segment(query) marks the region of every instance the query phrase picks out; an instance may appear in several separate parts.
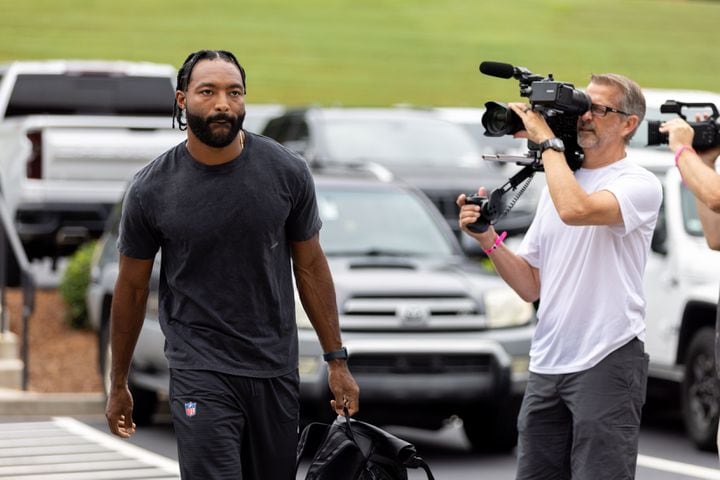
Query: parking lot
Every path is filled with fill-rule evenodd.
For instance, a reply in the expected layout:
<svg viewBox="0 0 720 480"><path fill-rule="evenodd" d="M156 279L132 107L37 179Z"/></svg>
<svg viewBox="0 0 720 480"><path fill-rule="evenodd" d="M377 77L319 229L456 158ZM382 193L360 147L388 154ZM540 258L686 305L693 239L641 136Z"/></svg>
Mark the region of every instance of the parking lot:
<svg viewBox="0 0 720 480"><path fill-rule="evenodd" d="M166 416L152 427L141 428L129 442L108 435L103 418L96 417L56 417L26 421L7 421L0 424L0 478L22 480L46 479L50 480L157 479L166 480L178 478L174 434ZM459 424L450 424L438 431L393 427L388 428L395 434L415 444L419 453L428 463L437 479L468 480L482 478L501 480L514 478L515 454L473 454ZM683 440L676 421L670 421L666 415L664 420L652 417L645 422L641 433L637 480L675 480L720 479L716 455L696 451ZM425 478L421 471L409 470L409 480L419 480ZM302 478L308 464L304 460L299 470L298 479Z"/></svg>

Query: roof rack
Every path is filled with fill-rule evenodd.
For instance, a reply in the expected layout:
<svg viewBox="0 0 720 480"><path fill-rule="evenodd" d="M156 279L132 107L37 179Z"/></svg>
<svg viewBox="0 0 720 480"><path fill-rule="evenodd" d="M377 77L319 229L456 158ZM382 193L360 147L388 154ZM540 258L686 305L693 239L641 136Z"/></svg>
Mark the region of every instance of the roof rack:
<svg viewBox="0 0 720 480"><path fill-rule="evenodd" d="M337 174L347 174L368 173L380 181L386 183L394 180L394 176L390 170L381 164L374 162L365 162L361 161L349 163L341 162L328 162L316 161L311 164L311 169L317 172Z"/></svg>

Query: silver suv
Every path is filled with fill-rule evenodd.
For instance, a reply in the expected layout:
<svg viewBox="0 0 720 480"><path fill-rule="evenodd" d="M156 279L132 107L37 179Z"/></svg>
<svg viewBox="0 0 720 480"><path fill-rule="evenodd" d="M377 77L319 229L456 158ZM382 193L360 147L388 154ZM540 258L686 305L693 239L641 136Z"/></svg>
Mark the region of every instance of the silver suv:
<svg viewBox="0 0 720 480"><path fill-rule="evenodd" d="M459 193L474 193L479 186L485 186L489 191L504 184L520 168L514 165L502 165L482 159L481 151L466 128L445 119L443 115L434 111L409 108L331 108L311 107L286 110L285 114L269 120L262 133L304 156L312 166L335 165L378 164L391 171L395 178L421 189L432 201L461 241L469 238L460 234L457 220L459 211L454 201ZM511 235L524 233L532 221L544 179L533 181L508 214L500 219L497 225L499 231L506 230ZM487 144L497 144L501 150L508 139L494 138L488 139ZM508 194L506 201L515 195Z"/></svg>
<svg viewBox="0 0 720 480"><path fill-rule="evenodd" d="M449 227L425 195L415 188L352 174L345 168L340 172L315 172L319 208L323 223L321 239L334 279L343 338L350 354L349 366L361 388L361 416L378 422L438 428L447 417L461 416L468 438L477 449L510 449L515 445L517 408L527 380L528 355L535 311L504 284L494 273L466 257ZM133 360L131 383L136 395L136 419L149 421L159 393L167 393L168 371L162 348L163 340L157 319L157 289L153 289L148 312ZM302 414L304 420L314 420L330 415L327 372L317 338L299 301L296 310L299 333ZM117 269L114 265L116 228L111 228L102 240L88 297L91 313L100 333L100 366L107 370L107 310Z"/></svg>

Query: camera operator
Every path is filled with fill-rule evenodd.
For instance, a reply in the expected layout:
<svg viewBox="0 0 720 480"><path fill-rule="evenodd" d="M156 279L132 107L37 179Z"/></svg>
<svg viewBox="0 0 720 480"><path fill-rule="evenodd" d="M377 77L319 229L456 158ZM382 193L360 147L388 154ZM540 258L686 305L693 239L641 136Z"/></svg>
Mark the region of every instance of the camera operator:
<svg viewBox="0 0 720 480"><path fill-rule="evenodd" d="M712 250L720 250L720 177L715 169L715 163L720 153L720 147L716 147L696 153L692 146L694 135L694 130L686 121L680 118L676 118L662 124L659 129L661 133L667 133L669 138L668 144L671 151L675 152L675 163L679 170L686 185L696 197L696 205L707 243Z"/></svg>
<svg viewBox="0 0 720 480"><path fill-rule="evenodd" d="M518 420L518 479L632 479L635 473L641 412L645 396L648 358L644 351L644 301L642 287L642 277L662 197L660 182L653 174L626 159L626 145L645 114L645 100L637 83L617 74L592 75L587 91L593 106L578 119L578 142L585 154L582 167L573 173L566 161L562 146L542 116L523 103L508 104L524 123L523 136L540 145L547 184L539 203L535 217L516 254L508 249L491 226L483 233L474 233L467 227L479 219L479 206L465 203L465 194L458 197L460 227L479 242L503 279L526 301L540 300L537 325L531 345L530 375Z"/></svg>
<svg viewBox="0 0 720 480"><path fill-rule="evenodd" d="M662 124L659 129L661 133L667 133L669 138L668 144L671 151L675 152L675 163L680 172L685 184L695 196L698 215L702 225L705 238L709 247L714 250L720 250L720 177L715 169L715 163L720 153L720 146L697 152L692 147L694 135L694 130L686 121L680 118L676 118ZM716 325L715 345L716 371L720 361L720 301L718 307ZM720 430L718 430L717 444L720 450Z"/></svg>

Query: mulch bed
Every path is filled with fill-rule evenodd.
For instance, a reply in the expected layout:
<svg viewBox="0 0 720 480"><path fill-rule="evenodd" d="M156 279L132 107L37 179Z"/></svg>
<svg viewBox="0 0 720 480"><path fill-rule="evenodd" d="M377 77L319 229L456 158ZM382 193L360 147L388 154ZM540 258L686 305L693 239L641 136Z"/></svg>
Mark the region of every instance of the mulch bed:
<svg viewBox="0 0 720 480"><path fill-rule="evenodd" d="M101 378L97 366L97 337L94 331L71 329L65 319L66 305L56 289L37 289L35 301L35 310L29 321L29 390L37 392L102 392ZM22 295L19 289L7 288L6 293L7 310L10 321L10 330L18 335L18 342L21 343L22 325Z"/></svg>

